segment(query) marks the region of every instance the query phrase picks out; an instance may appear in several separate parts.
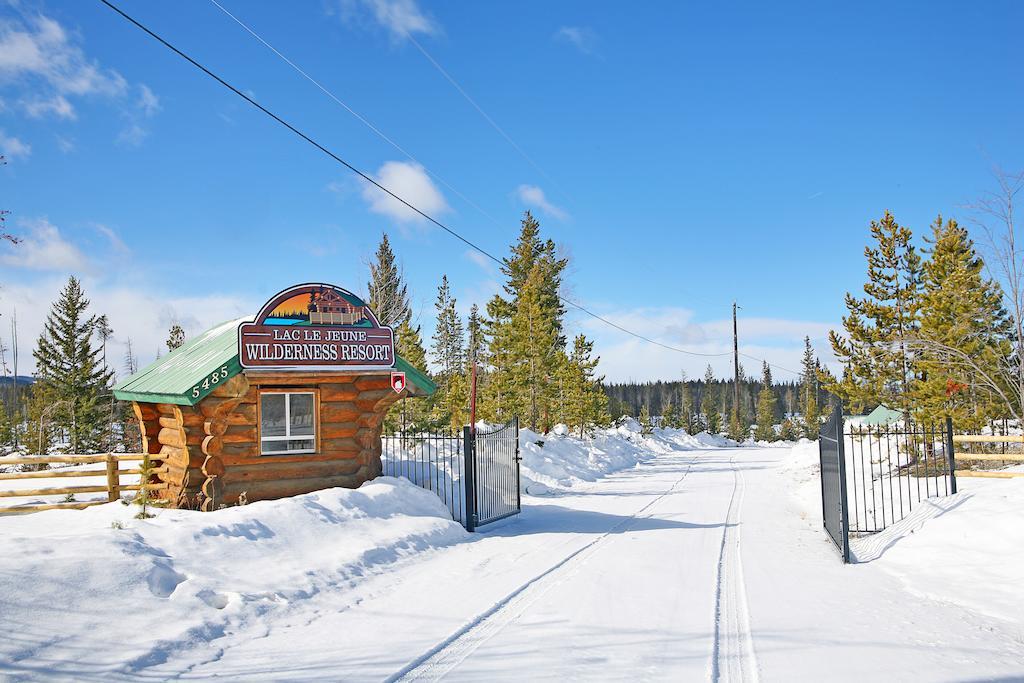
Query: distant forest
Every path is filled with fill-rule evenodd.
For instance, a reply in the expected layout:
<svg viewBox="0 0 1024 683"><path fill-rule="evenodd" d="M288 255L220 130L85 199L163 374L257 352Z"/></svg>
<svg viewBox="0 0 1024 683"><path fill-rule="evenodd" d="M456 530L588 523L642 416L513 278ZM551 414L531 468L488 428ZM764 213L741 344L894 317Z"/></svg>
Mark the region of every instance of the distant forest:
<svg viewBox="0 0 1024 683"><path fill-rule="evenodd" d="M609 408L612 416L629 415L637 418L643 405L647 405L650 415L655 416L662 415L665 406L670 402L678 408L685 403L684 381L659 382L641 383L613 383L604 385L604 390L609 399ZM799 405L800 384L795 382L773 383L777 422L800 412ZM760 389L760 382L751 378L745 378L740 380L740 399L741 413L752 417L756 411L757 396ZM712 390L724 415L731 406L733 399L733 380L713 380ZM692 410L698 411L705 393L705 382L701 380L687 380L685 384ZM820 392L818 405L823 405L826 399L824 392Z"/></svg>

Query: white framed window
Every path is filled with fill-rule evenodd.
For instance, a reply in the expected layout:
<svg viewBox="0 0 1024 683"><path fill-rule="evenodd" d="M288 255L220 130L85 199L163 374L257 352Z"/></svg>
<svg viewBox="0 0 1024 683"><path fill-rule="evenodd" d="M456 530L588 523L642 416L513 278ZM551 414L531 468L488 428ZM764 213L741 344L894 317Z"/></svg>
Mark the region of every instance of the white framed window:
<svg viewBox="0 0 1024 683"><path fill-rule="evenodd" d="M316 393L311 391L265 391L260 393L260 438L262 455L302 454L316 453Z"/></svg>

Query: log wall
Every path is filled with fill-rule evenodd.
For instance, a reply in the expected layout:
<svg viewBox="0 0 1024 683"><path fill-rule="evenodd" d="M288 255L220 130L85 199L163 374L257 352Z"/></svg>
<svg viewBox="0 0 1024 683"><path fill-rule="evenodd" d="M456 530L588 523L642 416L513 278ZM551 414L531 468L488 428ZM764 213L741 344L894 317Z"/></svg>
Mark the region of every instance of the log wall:
<svg viewBox="0 0 1024 683"><path fill-rule="evenodd" d="M215 509L223 504L234 504L243 494L248 502L279 498L337 486L354 488L381 474L381 425L389 407L401 396L390 388L390 374L272 373L242 373L230 379L194 407L165 404L134 404L143 435L143 449L169 468L160 478L169 485L163 495L174 505ZM318 452L314 454L260 455L257 403L261 389L287 389L319 391L319 409L317 425Z"/></svg>

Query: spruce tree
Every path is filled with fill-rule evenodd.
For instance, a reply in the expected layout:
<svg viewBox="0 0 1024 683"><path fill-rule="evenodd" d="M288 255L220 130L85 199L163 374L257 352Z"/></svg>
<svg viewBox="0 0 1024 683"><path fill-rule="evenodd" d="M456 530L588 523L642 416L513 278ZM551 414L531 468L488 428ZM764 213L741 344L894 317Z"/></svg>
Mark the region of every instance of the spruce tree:
<svg viewBox="0 0 1024 683"><path fill-rule="evenodd" d="M713 371L709 363L707 367L704 378L704 387L701 408L703 415L703 426L708 433L718 435L721 430L721 415L715 388Z"/></svg>
<svg viewBox="0 0 1024 683"><path fill-rule="evenodd" d="M951 362L953 351L988 369L989 376L998 376L998 368L1011 353L1011 323L1002 302L1002 289L985 275L985 264L976 251L967 231L952 220L944 221L940 215L932 225L932 235L926 239L930 247L923 271L923 291L920 298L920 338L924 343L919 351L918 366L922 375L913 392L914 417L928 424L950 415L959 428L978 429L994 417L1002 417L1003 413L986 393L971 385L970 374L962 362ZM952 391L950 387L966 387L966 391Z"/></svg>
<svg viewBox="0 0 1024 683"><path fill-rule="evenodd" d="M777 437L774 427L775 415L775 403L776 399L772 383L771 371L768 364L764 361L762 372L762 383L758 396L756 420L757 426L754 437L757 441L775 441Z"/></svg>
<svg viewBox="0 0 1024 683"><path fill-rule="evenodd" d="M844 378L827 388L858 411L882 403L893 409L906 410L911 399L910 393L915 377L915 361L907 343L916 333L922 274L920 257L911 243L912 235L910 230L898 224L887 210L879 222L872 221L870 230L876 246L865 248L868 265L868 280L863 289L866 296L858 298L848 293L846 299L848 314L843 319L845 337L834 330L829 335L835 356L845 368Z"/></svg>
<svg viewBox="0 0 1024 683"><path fill-rule="evenodd" d="M381 325L389 326L397 330L402 324L411 320L412 314L406 284L398 265L387 234L383 233L382 238L375 255L374 261L369 264L370 280L367 285L368 295L367 303L376 316Z"/></svg>
<svg viewBox="0 0 1024 683"><path fill-rule="evenodd" d="M818 364L809 337L805 336L805 348L802 360L802 371L800 377L801 409L803 420L803 435L807 438L813 440L818 438L820 427L820 412L817 398L818 392Z"/></svg>
<svg viewBox="0 0 1024 683"><path fill-rule="evenodd" d="M113 373L102 365L101 348L93 346L92 337L95 330L95 317L88 314L89 303L78 279L71 276L52 307L34 351L37 381L33 391L42 403L48 404L52 423L66 429L69 435L69 446L72 452L96 451L102 443L106 421L99 398L108 389Z"/></svg>
<svg viewBox="0 0 1024 683"><path fill-rule="evenodd" d="M439 422L447 422L454 431L466 423L466 406L468 399L465 371L466 363L464 346L465 342L462 322L456 310L456 301L451 295L447 277L443 274L435 306L437 313L437 319L432 347L433 359L438 372L436 377L439 389L434 401L435 408Z"/></svg>
<svg viewBox="0 0 1024 683"><path fill-rule="evenodd" d="M449 284L446 275L442 275L442 280L438 290L438 297L435 303L437 318L432 348L435 364L439 369L439 377L443 382L463 371L465 364L465 338L462 322L456 310L456 301L451 295Z"/></svg>
<svg viewBox="0 0 1024 683"><path fill-rule="evenodd" d="M170 326L168 339L166 341L166 345L169 351L173 351L182 346L185 341L185 333L180 324L175 323Z"/></svg>

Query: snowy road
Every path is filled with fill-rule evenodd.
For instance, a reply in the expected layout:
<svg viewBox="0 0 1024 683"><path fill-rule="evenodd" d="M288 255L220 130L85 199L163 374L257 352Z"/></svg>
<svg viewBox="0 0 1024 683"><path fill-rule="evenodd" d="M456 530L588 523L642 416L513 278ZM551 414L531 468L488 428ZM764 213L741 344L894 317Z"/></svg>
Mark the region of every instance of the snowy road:
<svg viewBox="0 0 1024 683"><path fill-rule="evenodd" d="M776 469L789 450L744 448L671 453L568 494L525 498L522 517L481 532L470 542L424 552L379 575L353 582L350 588L299 601L209 640L203 639L146 668L147 679L231 677L247 680L523 680L936 680L1018 680L1024 676L1024 636L1020 625L988 618L952 604L910 595L900 581L875 564L842 567L816 519L801 514L785 490L792 482Z"/></svg>

